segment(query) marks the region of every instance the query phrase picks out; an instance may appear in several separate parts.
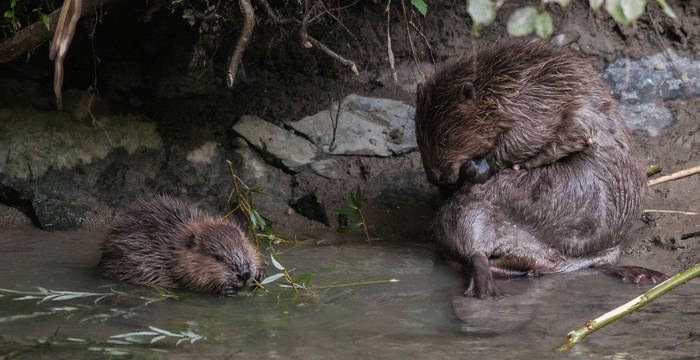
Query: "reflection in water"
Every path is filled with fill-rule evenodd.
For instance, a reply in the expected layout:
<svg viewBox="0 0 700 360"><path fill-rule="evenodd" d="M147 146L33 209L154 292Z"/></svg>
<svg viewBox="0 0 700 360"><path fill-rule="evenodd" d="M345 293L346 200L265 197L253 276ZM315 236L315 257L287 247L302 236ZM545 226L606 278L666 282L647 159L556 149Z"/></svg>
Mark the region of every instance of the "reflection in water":
<svg viewBox="0 0 700 360"><path fill-rule="evenodd" d="M290 291L271 284L272 297L258 291L233 298L223 298L206 294L178 293L182 297L177 301L168 299L142 306L145 302L137 297L108 297L94 305L94 298L39 303L35 300L14 301L0 297L0 318L43 311L58 306L72 306L81 310L22 320L0 322L0 356L14 352L26 358L103 358L104 354L86 349L102 346L111 335L148 330L150 325L175 332L189 329L208 338L191 345L163 339L152 347L169 351L162 358L186 358L204 356L210 358L330 359L475 358L521 359L530 357L551 358L669 359L695 357L700 351L697 325L700 321L700 284L697 280L681 287L632 315L588 337L567 354L555 353L550 349L562 343L568 331L637 295L648 287L627 285L594 271L511 281L501 284L511 295L498 300L478 300L461 296L460 281L454 273L433 268L430 248L424 243L378 243L368 246L359 237L357 242L336 246L297 246L278 249L283 262L298 273L313 272L312 284L318 285L395 278L402 280L397 283L320 290L295 298ZM101 277L96 268L101 233L52 233L26 228L19 230L4 230L0 242L0 288L34 291L37 286L60 290L109 292L111 288L144 297L155 296L150 288L115 283ZM160 353L151 352L148 346L107 345L132 349L158 357ZM91 339L101 341L99 345L67 342L67 338ZM36 338L60 342L54 346L36 346ZM115 314L101 321L94 315Z"/></svg>

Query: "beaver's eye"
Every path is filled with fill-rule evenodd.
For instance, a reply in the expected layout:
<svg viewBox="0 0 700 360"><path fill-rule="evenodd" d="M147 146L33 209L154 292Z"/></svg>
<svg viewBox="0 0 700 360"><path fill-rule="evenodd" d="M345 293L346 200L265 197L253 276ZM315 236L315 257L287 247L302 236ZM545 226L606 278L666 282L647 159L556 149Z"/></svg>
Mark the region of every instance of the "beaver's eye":
<svg viewBox="0 0 700 360"><path fill-rule="evenodd" d="M444 134L440 136L438 140L438 145L440 148L444 148L448 146L449 142L449 139L447 134Z"/></svg>
<svg viewBox="0 0 700 360"><path fill-rule="evenodd" d="M214 257L216 261L220 262L224 262L223 256L222 258L220 255L215 255Z"/></svg>

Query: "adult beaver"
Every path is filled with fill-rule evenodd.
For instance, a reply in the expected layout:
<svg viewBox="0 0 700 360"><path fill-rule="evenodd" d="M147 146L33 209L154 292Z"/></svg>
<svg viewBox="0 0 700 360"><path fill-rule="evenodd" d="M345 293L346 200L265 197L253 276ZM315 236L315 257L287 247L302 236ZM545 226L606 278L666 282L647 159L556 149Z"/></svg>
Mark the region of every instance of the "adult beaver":
<svg viewBox="0 0 700 360"><path fill-rule="evenodd" d="M439 187L447 199L438 211L434 227L440 257L461 262L470 281L466 294L481 297L500 295L492 275L504 275L567 272L592 265L633 282L658 282L666 277L661 273L637 267L617 267L620 246L634 221L640 217L642 200L646 191L646 182L641 160L618 107L592 66L572 51L549 42L537 41L507 40L485 47L474 54L455 58L438 67L417 91L416 128L417 139L429 181Z"/></svg>
<svg viewBox="0 0 700 360"><path fill-rule="evenodd" d="M170 288L182 288L202 292L212 292L227 296L235 295L239 289L246 287L251 278L261 281L265 276L257 252L237 225L231 222L211 217L192 207L166 196L159 196L149 202L141 202L138 207L128 211L122 216L116 219L101 247L102 255L100 266L108 276L127 282Z"/></svg>

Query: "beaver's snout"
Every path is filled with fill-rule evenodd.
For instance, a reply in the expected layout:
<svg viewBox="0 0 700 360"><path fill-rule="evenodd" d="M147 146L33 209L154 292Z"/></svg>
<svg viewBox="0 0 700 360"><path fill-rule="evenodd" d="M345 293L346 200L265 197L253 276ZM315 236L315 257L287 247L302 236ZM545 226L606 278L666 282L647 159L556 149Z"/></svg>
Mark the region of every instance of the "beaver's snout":
<svg viewBox="0 0 700 360"><path fill-rule="evenodd" d="M474 183L483 183L490 177L492 173L491 168L485 158L478 158L476 159L472 159L466 162L460 167L459 180Z"/></svg>

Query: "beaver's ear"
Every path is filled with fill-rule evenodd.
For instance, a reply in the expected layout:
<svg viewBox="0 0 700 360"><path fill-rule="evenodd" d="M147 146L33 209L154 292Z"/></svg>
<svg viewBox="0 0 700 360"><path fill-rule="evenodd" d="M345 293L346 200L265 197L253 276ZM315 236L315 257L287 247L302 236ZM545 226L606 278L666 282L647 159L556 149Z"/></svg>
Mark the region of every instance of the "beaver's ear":
<svg viewBox="0 0 700 360"><path fill-rule="evenodd" d="M470 82L464 82L461 87L459 95L459 102L463 103L470 100L474 97L474 87L472 83Z"/></svg>
<svg viewBox="0 0 700 360"><path fill-rule="evenodd" d="M195 247L196 245L196 236L193 234L192 234L187 238L185 246L189 249L191 249Z"/></svg>

